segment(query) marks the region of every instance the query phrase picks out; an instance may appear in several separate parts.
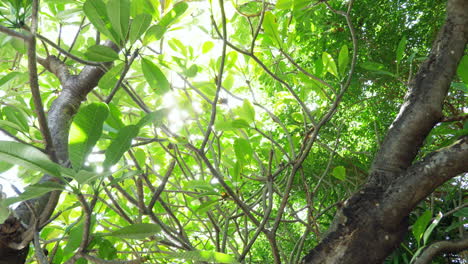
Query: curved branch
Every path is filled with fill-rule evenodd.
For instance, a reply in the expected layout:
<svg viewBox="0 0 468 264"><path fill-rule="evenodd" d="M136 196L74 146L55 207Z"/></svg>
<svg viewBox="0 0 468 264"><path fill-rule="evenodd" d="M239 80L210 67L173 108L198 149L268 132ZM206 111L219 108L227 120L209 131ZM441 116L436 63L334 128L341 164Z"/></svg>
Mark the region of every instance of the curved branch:
<svg viewBox="0 0 468 264"><path fill-rule="evenodd" d="M432 259L437 255L443 253L457 253L462 251L468 249L468 237L463 239L455 241L439 241L432 244L428 246L416 260L413 264L425 264L432 263Z"/></svg>
<svg viewBox="0 0 468 264"><path fill-rule="evenodd" d="M391 225L405 216L422 200L430 194L439 186L448 180L460 174L468 171L468 164L467 160L468 154L468 136L464 136L452 145L432 153L421 161L414 164L411 167L389 186L384 196L382 207L382 217L385 223Z"/></svg>
<svg viewBox="0 0 468 264"><path fill-rule="evenodd" d="M372 172L377 172L371 175L375 184L385 186L389 183L391 179L410 166L431 129L442 119L442 106L460 60L464 53L465 47L468 41L468 16L466 12L468 8L468 1L461 0L448 1L446 22L433 45L432 49L428 58L412 81L407 95L398 116L390 127L386 137L372 165Z"/></svg>

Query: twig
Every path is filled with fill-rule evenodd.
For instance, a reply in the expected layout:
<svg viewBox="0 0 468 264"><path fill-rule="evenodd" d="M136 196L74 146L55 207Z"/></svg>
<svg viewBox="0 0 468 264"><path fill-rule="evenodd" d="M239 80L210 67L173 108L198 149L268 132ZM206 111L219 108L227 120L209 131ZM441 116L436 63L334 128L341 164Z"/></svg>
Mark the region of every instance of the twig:
<svg viewBox="0 0 468 264"><path fill-rule="evenodd" d="M115 95L122 83L127 73L139 52L139 49L136 49L132 55L129 61L126 63L124 68L121 74L119 79L116 84L115 84L108 97L106 98L105 103L108 104L112 101L113 96Z"/></svg>
<svg viewBox="0 0 468 264"><path fill-rule="evenodd" d="M219 0L220 9L221 13L222 21L222 31L223 29L222 35L223 43L221 57L220 65L217 78L216 79L216 83L217 87L215 97L212 106L211 114L209 124L207 128L206 132L204 136L204 139L200 147L200 150L204 150L209 139L215 121L216 115L217 106L220 92L222 87L222 80L226 58L227 40L227 28L226 17L224 7L224 0ZM215 20L212 18L213 22Z"/></svg>

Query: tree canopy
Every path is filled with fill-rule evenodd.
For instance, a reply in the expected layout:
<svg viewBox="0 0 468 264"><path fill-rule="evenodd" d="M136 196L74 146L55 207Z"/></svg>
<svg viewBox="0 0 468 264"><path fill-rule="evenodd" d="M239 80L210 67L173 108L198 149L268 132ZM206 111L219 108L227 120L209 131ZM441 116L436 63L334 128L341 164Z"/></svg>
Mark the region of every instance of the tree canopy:
<svg viewBox="0 0 468 264"><path fill-rule="evenodd" d="M13 170L25 185L14 194L1 194L0 207L0 263L380 263L466 263L468 239L465 228L468 223L468 48L468 0L431 1L251 0L224 1L88 0L5 0L0 3L0 130L8 140L0 141L0 173L9 178Z"/></svg>

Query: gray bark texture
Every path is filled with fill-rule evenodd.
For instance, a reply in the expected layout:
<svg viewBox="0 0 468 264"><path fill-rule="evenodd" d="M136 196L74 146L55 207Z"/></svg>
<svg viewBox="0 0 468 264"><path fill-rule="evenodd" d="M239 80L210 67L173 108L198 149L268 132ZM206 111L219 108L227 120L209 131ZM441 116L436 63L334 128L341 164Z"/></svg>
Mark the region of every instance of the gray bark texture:
<svg viewBox="0 0 468 264"><path fill-rule="evenodd" d="M48 114L48 124L52 139L55 152L59 163L64 166L69 166L68 153L68 136L71 123L81 104L85 100L88 93L97 86L99 80L104 74L104 66L85 66L78 75L71 75L68 70L68 66L54 56L50 56L46 58L38 60L45 68L56 76L60 81L62 90L58 96L53 102ZM60 195L60 191L54 191L36 199L29 200L20 204L6 222L0 226L0 264L20 264L24 263L29 249L29 245L33 238L35 232L43 226L50 218L57 204ZM59 181L58 179L46 174L40 181ZM110 42L104 44L110 47L117 51L117 46Z"/></svg>
<svg viewBox="0 0 468 264"><path fill-rule="evenodd" d="M422 65L411 83L400 112L390 127L383 143L373 162L368 182L357 192L344 202L343 207L338 210L332 226L322 241L303 258L302 264L331 264L344 263L348 264L381 263L401 242L408 229L408 216L418 203L449 179L468 171L468 136L461 137L452 145L430 154L420 161L415 159L431 129L442 119L442 106L459 63L464 53L468 38L468 0L449 0L447 6L447 17L444 25L440 30L428 58Z"/></svg>

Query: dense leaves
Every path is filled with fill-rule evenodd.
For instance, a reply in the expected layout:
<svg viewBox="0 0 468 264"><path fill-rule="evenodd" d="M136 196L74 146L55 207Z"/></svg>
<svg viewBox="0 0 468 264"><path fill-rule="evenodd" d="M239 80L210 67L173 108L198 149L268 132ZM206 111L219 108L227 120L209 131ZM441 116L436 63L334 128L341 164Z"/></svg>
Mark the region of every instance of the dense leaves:
<svg viewBox="0 0 468 264"><path fill-rule="evenodd" d="M37 44L40 92L46 113L58 107L59 95L70 93L85 101L81 106L71 105L77 113L62 130L66 136L70 165L54 163L41 149L44 142L29 87L26 45L22 40L0 32L0 129L16 142L0 141L0 171L5 179L15 172L30 186L20 195L10 193L0 200L0 220L6 220L11 204L59 190L64 191L56 208L57 216L40 231L40 244L48 250L50 263L63 263L77 255L78 263L93 263L87 255L109 261L137 259L151 263L275 263L298 263L305 253L319 242L330 225L337 209L366 179L372 161L392 121L397 115L410 81L427 54L443 18L445 1L355 1L348 22L343 15L351 1L322 1L280 0L275 2L247 1L203 2L131 0L43 0L39 14L39 32L56 45ZM439 188L409 215L411 229L401 246L387 259L388 263L410 263L433 241L458 238L466 222L466 175L460 175ZM468 58L465 54L460 64L444 105L445 119L432 130L418 159L453 142L460 136L467 135ZM0 25L29 34L21 25L30 21L29 1L8 0L0 3ZM85 77L94 80L87 95L73 94L75 88L82 84L78 74L98 68L101 73ZM460 264L461 256L447 254L434 260ZM52 182L38 183L42 173L58 177ZM30 263L38 263L33 249L29 254ZM73 85L62 81L63 76L75 78ZM50 55L57 56L60 65L51 64ZM113 41L119 48L109 46L105 40ZM54 67L67 67L63 72Z"/></svg>

